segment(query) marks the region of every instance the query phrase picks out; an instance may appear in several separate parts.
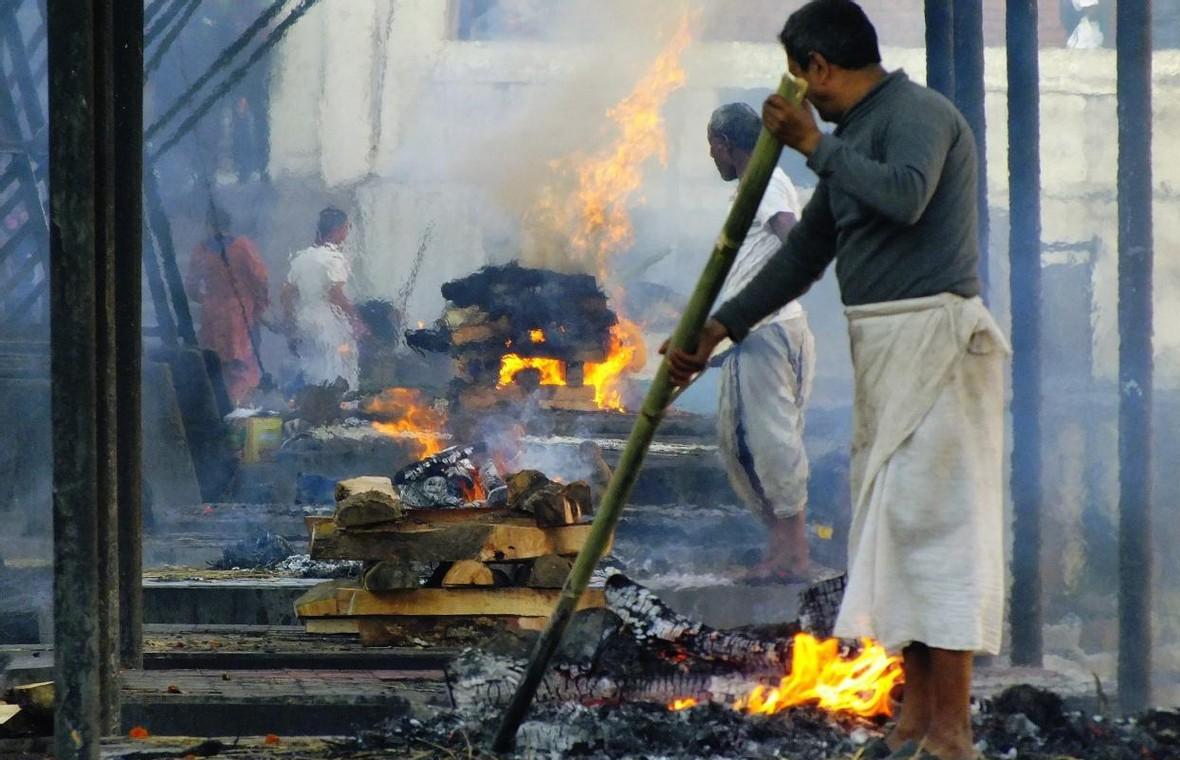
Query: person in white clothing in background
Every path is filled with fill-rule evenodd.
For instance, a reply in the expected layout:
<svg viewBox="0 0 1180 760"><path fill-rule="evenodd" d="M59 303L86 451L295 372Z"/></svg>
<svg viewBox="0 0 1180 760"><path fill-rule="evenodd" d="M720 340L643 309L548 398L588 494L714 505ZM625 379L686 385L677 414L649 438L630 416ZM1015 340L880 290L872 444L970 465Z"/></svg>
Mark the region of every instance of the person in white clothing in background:
<svg viewBox="0 0 1180 760"><path fill-rule="evenodd" d="M289 348L299 359L301 385L333 384L340 378L354 391L358 389L358 339L364 328L345 289L351 276L351 264L344 245L350 230L348 217L342 210L328 207L319 214L315 245L294 254L282 296L289 332Z"/></svg>
<svg viewBox="0 0 1180 760"><path fill-rule="evenodd" d="M718 422L720 450L731 484L745 504L759 515L768 527L769 545L761 563L749 572L747 581L797 582L809 580L810 561L806 523L809 465L803 442L804 407L811 388L815 358L814 340L802 306L794 300L764 319L741 344L733 346L720 361L721 369ZM781 168L775 168L766 192L717 302L722 303L739 293L781 247L801 210L796 189ZM763 124L758 113L744 103L729 103L714 110L707 131L710 153L723 180L731 182L741 178Z"/></svg>
<svg viewBox="0 0 1180 760"><path fill-rule="evenodd" d="M1103 47L1105 38L1100 19L1100 0L1070 0L1075 11L1080 17L1067 42L1067 47L1075 49L1097 49Z"/></svg>

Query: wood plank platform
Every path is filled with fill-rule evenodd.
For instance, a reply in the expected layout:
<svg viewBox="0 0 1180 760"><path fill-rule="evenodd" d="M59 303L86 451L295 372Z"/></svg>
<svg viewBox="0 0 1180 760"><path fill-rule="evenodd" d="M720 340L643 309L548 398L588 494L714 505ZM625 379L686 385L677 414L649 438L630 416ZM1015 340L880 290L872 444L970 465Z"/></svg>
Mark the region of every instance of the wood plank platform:
<svg viewBox="0 0 1180 760"><path fill-rule="evenodd" d="M306 669L287 668L242 670L174 669L123 673L122 696L122 720L124 732L141 725L154 734L215 735L276 735L297 736L342 734L406 714L425 718L440 709L449 709L452 704L443 669Z"/></svg>
<svg viewBox="0 0 1180 760"><path fill-rule="evenodd" d="M359 588L354 580L323 582L307 592L295 602L296 613L302 618L349 618L375 616L386 617L475 617L480 616L549 617L560 594L559 589L507 588L426 588L381 592L369 592ZM605 598L601 589L588 589L579 600L578 610L605 606Z"/></svg>

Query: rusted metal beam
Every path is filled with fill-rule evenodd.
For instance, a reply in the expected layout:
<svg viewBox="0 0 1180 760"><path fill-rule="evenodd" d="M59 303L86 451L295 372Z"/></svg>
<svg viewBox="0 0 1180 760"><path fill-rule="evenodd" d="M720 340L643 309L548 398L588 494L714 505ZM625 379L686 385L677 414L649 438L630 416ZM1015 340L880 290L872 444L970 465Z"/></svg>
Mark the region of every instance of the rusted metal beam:
<svg viewBox="0 0 1180 760"><path fill-rule="evenodd" d="M1013 448L1011 458L1011 487L1014 509L1011 608L1010 614L1012 657L1014 664L1040 666L1042 661L1042 588L1040 566L1042 497L1041 478L1041 416L1042 394L1041 359L1041 250L1038 26L1037 0L1008 0L1006 9L1010 212L1009 246L1012 338L1013 345L1012 390Z"/></svg>
<svg viewBox="0 0 1180 760"><path fill-rule="evenodd" d="M1152 45L1150 0L1117 3L1118 222L1119 403L1120 519L1119 544L1119 653L1118 676L1120 704L1125 711L1136 712L1149 706L1151 690L1152 462L1153 326L1152 105Z"/></svg>

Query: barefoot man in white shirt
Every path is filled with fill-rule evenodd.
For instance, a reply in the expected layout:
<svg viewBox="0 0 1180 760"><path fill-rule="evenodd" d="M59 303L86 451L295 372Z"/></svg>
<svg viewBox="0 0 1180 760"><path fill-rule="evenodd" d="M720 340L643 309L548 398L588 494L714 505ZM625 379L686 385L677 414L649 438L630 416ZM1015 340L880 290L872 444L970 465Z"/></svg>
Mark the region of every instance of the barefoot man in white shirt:
<svg viewBox="0 0 1180 760"><path fill-rule="evenodd" d="M749 573L746 579L753 582L803 582L809 580L809 554L806 525L806 513L809 464L803 443L804 408L812 383L815 356L814 341L802 306L793 300L759 322L744 341L734 346L721 361L718 427L721 456L736 494L767 524L769 540L764 560ZM782 168L776 168L753 222L719 298L720 304L737 295L783 245L801 210L797 192ZM723 181L738 181L744 171L762 126L760 115L744 103L729 103L713 111L707 134L711 155Z"/></svg>

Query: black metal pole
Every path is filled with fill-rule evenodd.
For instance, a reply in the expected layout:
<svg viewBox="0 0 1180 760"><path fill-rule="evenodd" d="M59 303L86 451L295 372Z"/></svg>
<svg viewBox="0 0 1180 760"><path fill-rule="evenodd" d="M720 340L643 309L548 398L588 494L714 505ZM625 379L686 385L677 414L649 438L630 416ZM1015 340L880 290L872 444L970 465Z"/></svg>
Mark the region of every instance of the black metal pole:
<svg viewBox="0 0 1180 760"><path fill-rule="evenodd" d="M101 703L101 723L104 734L114 733L119 725L118 594L118 542L117 443L115 305L114 230L114 89L113 0L93 0L94 9L95 89L92 111L95 127L95 280L97 471L98 496L96 504L97 511L99 600L98 614Z"/></svg>
<svg viewBox="0 0 1180 760"><path fill-rule="evenodd" d="M287 15L251 54L245 62L228 74L224 80L198 105L193 108L192 112L161 145L150 154L149 162L153 163L174 146L198 123L212 107L249 73L250 69L281 41L289 30L305 16L320 0L301 0L300 4ZM148 127L149 138L158 131L157 123Z"/></svg>
<svg viewBox="0 0 1180 760"><path fill-rule="evenodd" d="M1010 239L1009 243L1012 340L1013 344L1012 389L1013 448L1011 466L1011 485L1014 510L1011 609L1011 657L1014 664L1040 666L1042 661L1042 621L1040 560L1042 491L1041 486L1041 252L1038 23L1037 0L1008 0L1006 11L1008 106Z"/></svg>
<svg viewBox="0 0 1180 760"><path fill-rule="evenodd" d="M242 34L222 51L217 58L201 76L191 84L147 130L144 137L150 140L162 129L170 124L185 105L193 103L198 92L219 72L230 63L261 30L265 28L282 9L287 0L275 0ZM146 73L151 73L149 68Z"/></svg>
<svg viewBox="0 0 1180 760"><path fill-rule="evenodd" d="M123 669L142 669L143 656L142 542L143 538L142 496L142 298L143 224L142 201L143 153L143 43L144 7L141 0L116 0L115 51L114 63L116 138L114 149L116 180L115 213L115 258L118 443L118 531L120 639L119 652Z"/></svg>
<svg viewBox="0 0 1180 760"><path fill-rule="evenodd" d="M145 64L145 72L149 73L155 70L162 62L163 58L179 36L189 21L201 4L201 0L190 0L189 6L185 7L179 18L168 31L163 40L156 47L151 57Z"/></svg>
<svg viewBox="0 0 1180 760"><path fill-rule="evenodd" d="M1118 196L1119 260L1119 403L1120 513L1119 556L1119 655L1118 678L1120 702L1125 712L1140 711L1149 705L1151 686L1151 498L1153 357L1152 352L1153 317L1152 114L1151 0L1117 4Z"/></svg>
<svg viewBox="0 0 1180 760"><path fill-rule="evenodd" d="M985 300L990 289L989 254L989 216L987 190L987 170L984 54L982 4L979 0L954 0L953 16L955 57L954 68L955 102L971 126L976 140L978 163L978 229L980 252L979 269Z"/></svg>
<svg viewBox="0 0 1180 760"><path fill-rule="evenodd" d="M100 690L98 636L97 457L95 322L95 125L91 108L95 95L94 7L90 2L47 0L50 131L50 214L51 346L54 471L53 505L54 535L55 756L60 760L98 758L100 741Z"/></svg>
<svg viewBox="0 0 1180 760"><path fill-rule="evenodd" d="M927 85L950 99L955 100L954 42L953 5L951 0L925 0L925 35L926 47Z"/></svg>
<svg viewBox="0 0 1180 760"><path fill-rule="evenodd" d="M190 308L182 277L177 260L170 222L165 209L153 167L148 165L142 175L145 194L144 199L146 215L151 232L159 249L159 259L175 316L175 322L178 335L185 345L194 347L198 344Z"/></svg>

